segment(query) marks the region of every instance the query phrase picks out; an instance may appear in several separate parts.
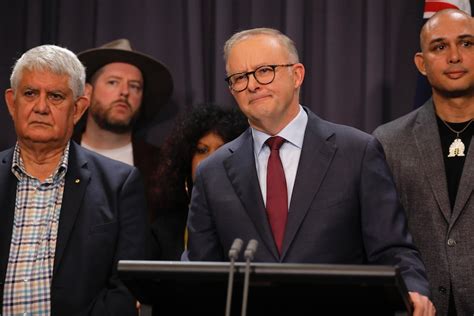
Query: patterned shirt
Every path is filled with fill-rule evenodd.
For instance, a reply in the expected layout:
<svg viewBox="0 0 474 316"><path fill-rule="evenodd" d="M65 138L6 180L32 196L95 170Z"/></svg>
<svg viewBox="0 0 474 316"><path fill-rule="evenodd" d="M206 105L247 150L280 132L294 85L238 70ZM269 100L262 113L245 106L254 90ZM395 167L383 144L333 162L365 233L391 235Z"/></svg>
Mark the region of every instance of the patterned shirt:
<svg viewBox="0 0 474 316"><path fill-rule="evenodd" d="M16 315L51 315L50 292L59 220L67 169L69 150L69 143L65 149L63 156L55 171L43 182L27 173L20 155L20 149L17 142L15 149L11 171L18 179L16 194L16 201L13 228L3 296L3 316Z"/></svg>

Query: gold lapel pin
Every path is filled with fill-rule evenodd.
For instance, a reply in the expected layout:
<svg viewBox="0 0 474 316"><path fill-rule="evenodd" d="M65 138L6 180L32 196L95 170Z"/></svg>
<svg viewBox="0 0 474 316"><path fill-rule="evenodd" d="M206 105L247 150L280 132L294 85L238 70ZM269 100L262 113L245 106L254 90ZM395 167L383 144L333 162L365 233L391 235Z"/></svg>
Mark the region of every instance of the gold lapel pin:
<svg viewBox="0 0 474 316"><path fill-rule="evenodd" d="M76 184L80 183L80 179L76 179L75 182Z"/></svg>

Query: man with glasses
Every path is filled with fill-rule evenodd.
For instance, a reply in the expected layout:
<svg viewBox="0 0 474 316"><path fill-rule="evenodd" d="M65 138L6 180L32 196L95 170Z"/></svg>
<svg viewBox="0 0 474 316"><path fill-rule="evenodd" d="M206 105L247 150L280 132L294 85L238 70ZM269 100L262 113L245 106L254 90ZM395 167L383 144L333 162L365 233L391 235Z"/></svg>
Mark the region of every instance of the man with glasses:
<svg viewBox="0 0 474 316"><path fill-rule="evenodd" d="M397 265L408 288L417 313L434 314L434 308L428 298L429 292L424 266L407 230L405 214L398 201L396 191L380 145L374 137L350 127L338 125L323 120L299 103L299 95L306 68L299 61L297 50L292 40L277 30L260 28L235 33L225 44L224 53L229 88L240 108L249 120L250 128L235 140L223 146L198 167L188 220L189 238L189 260L226 261L226 254L235 238L246 240L255 239L260 243L253 261L264 262Z"/></svg>

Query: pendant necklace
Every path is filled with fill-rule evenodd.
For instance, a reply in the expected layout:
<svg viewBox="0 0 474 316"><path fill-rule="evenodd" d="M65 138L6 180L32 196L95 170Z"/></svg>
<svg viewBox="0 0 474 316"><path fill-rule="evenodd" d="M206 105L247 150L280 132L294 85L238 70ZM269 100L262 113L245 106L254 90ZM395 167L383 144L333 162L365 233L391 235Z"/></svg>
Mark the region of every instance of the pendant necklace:
<svg viewBox="0 0 474 316"><path fill-rule="evenodd" d="M462 141L459 136L462 133L469 127L473 120L472 118L463 129L459 131L456 131L443 120L441 120L449 130L456 134L456 137L449 147L449 153L447 157L465 156L464 152L465 150L465 145Z"/></svg>

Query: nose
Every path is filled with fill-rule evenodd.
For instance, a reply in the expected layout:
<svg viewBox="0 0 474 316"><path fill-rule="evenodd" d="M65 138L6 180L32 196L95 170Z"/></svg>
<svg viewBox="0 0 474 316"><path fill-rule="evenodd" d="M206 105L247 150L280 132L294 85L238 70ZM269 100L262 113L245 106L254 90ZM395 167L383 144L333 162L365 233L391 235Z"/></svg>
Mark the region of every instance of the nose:
<svg viewBox="0 0 474 316"><path fill-rule="evenodd" d="M449 58L448 62L451 64L455 64L461 62L462 58L458 48L457 46L454 46L450 49L449 54Z"/></svg>
<svg viewBox="0 0 474 316"><path fill-rule="evenodd" d="M260 85L256 79L254 74L249 74L248 77L248 82L247 89L251 91L254 91L260 87Z"/></svg>
<svg viewBox="0 0 474 316"><path fill-rule="evenodd" d="M120 95L124 97L128 97L129 93L129 87L128 83L124 82L123 82L120 87Z"/></svg>
<svg viewBox="0 0 474 316"><path fill-rule="evenodd" d="M39 97L34 105L34 109L33 107L34 112L38 113L39 114L48 114L49 112L49 106L47 102L47 95L45 95L40 97Z"/></svg>

